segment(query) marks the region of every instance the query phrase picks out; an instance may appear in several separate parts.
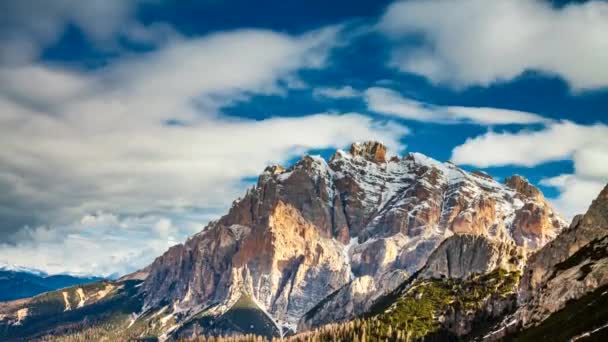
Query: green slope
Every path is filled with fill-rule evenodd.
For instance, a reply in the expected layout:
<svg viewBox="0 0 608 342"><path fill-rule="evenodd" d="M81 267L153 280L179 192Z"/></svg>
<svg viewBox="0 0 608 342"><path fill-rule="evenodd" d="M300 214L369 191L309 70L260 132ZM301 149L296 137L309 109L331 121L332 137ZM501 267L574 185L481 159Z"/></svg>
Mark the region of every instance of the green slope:
<svg viewBox="0 0 608 342"><path fill-rule="evenodd" d="M191 319L182 326L174 335L180 337L190 336L194 333L197 335L214 336L225 335L244 335L249 334L263 336L269 339L280 336L280 332L275 323L256 303L250 295L243 294L231 308L221 315L217 316L210 315L203 310L200 314Z"/></svg>

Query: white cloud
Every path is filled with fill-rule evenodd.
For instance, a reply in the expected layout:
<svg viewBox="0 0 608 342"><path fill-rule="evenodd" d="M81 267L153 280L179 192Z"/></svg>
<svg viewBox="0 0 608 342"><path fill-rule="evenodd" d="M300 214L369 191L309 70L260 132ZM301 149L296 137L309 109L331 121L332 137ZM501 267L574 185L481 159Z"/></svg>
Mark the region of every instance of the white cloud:
<svg viewBox="0 0 608 342"><path fill-rule="evenodd" d="M548 122L550 121L536 114L519 111L484 107L440 106L425 103L404 97L391 89L376 87L365 90L365 98L369 110L380 113L407 119L426 122L449 123L470 122L485 125L520 124L539 123Z"/></svg>
<svg viewBox="0 0 608 342"><path fill-rule="evenodd" d="M452 161L459 164L466 164L483 167L512 165L535 166L548 161L573 160L575 173L571 175L563 175L544 179L540 184L557 187L560 191L560 196L555 200L555 204L561 212L569 217L584 211L608 181L608 169L605 165L608 161L608 126L601 124L586 126L565 121L551 124L539 131L524 130L514 133L503 133L489 132L483 135L469 139L463 144L455 148L452 152Z"/></svg>
<svg viewBox="0 0 608 342"><path fill-rule="evenodd" d="M588 208L591 204L592 200L596 198L608 181L608 174L604 174L603 181L599 179L590 179L572 174L568 175L566 174L544 179L540 183L543 185L556 187L560 192L559 197L554 200L553 203L562 215L571 218L578 214L582 214L586 212Z"/></svg>
<svg viewBox="0 0 608 342"><path fill-rule="evenodd" d="M179 226L173 225L170 219L156 215L120 217L106 212L100 212L95 214L88 214L77 221L62 226L43 226L25 229L19 232L22 236L16 245L0 244L0 265L15 265L44 270L50 274L68 272L84 275L98 275L125 274L148 263L172 245L177 243L175 236L182 237L196 233L209 218L202 216L196 218L202 223L200 227L194 227L179 222Z"/></svg>
<svg viewBox="0 0 608 342"><path fill-rule="evenodd" d="M473 165L481 167L512 165L534 166L549 161L572 159L577 152L593 149L608 151L608 127L602 124L587 126L578 125L567 121L550 124L545 128L539 131L525 130L514 133L505 132L499 133L491 131L483 135L469 139L462 145L456 147L452 153L452 161L456 163Z"/></svg>
<svg viewBox="0 0 608 342"><path fill-rule="evenodd" d="M435 82L450 84L457 87L476 85L486 86L492 83L513 79L529 69L559 75L576 90L608 87L608 69L604 66L608 57L608 45L605 36L608 31L608 3L601 1L590 1L570 4L558 9L548 1L530 0L429 0L425 1L402 1L390 5L378 25L378 29L396 41L391 64L403 71L422 75ZM415 46L402 40L418 35L424 43Z"/></svg>
<svg viewBox="0 0 608 342"><path fill-rule="evenodd" d="M14 245L0 245L0 255L9 255L9 262L19 261L52 271L81 270L88 261L104 272L129 259L125 269L146 265L170 242L180 241L192 231L183 227L200 227L201 219L188 213L201 211L221 213L243 189L243 178L258 175L266 164L286 161L311 149L343 147L353 141L363 139L382 139L394 150L403 149L398 140L408 130L398 124L383 122L355 113L321 113L300 117L275 117L262 120L247 120L222 115L221 108L257 94L284 94L291 85L298 85L298 70L323 67L340 31L336 26L297 36L291 36L263 30L246 30L221 33L194 39L173 41L158 51L121 59L103 69L87 72L35 64L15 69L0 68L0 215L3 219L3 235ZM141 238L133 246L117 241L130 224L127 218L146 218L128 239ZM103 215L103 224L94 224L97 219L86 215L100 211L114 216ZM15 227L25 224L37 228L27 235L28 228L11 235ZM17 76L22 72L36 77L36 84ZM63 243L53 238L52 234L69 238ZM81 229L100 226L105 227L86 233ZM46 259L46 267L32 264ZM77 260L70 261L76 251L80 251Z"/></svg>
<svg viewBox="0 0 608 342"><path fill-rule="evenodd" d="M583 149L577 150L574 155L574 162L576 170L576 173L584 177L591 178L597 178L606 177L608 174L608 136L604 135L604 140L598 140ZM604 130L604 134L608 134L608 131Z"/></svg>
<svg viewBox="0 0 608 342"><path fill-rule="evenodd" d="M316 97L323 97L332 99L351 98L357 97L361 95L359 91L350 86L344 86L340 88L325 87L319 88L314 89L313 94Z"/></svg>

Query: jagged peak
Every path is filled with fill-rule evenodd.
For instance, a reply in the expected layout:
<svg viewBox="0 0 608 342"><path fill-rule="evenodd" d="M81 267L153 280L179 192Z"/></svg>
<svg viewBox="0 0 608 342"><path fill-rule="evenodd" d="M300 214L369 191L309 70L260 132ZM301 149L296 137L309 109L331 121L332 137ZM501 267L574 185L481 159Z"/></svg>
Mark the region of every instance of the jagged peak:
<svg viewBox="0 0 608 342"><path fill-rule="evenodd" d="M364 142L357 142L352 144L350 148L350 154L355 157L359 156L367 160L377 163L382 163L386 162L386 152L387 148L383 143L376 141L366 141Z"/></svg>
<svg viewBox="0 0 608 342"><path fill-rule="evenodd" d="M278 164L274 165L271 165L266 167L264 170L265 173L276 174L280 174L286 171L285 167L282 166Z"/></svg>
<svg viewBox="0 0 608 342"><path fill-rule="evenodd" d="M539 189L538 189L533 185L525 178L516 174L512 176L507 178L506 178L504 182L506 186L514 190L518 193L526 197L539 198L543 196Z"/></svg>

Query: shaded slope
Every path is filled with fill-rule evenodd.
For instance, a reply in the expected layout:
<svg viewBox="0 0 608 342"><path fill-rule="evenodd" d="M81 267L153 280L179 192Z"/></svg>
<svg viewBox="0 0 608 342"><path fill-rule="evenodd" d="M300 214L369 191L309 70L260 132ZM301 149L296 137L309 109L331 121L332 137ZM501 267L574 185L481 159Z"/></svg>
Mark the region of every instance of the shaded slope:
<svg viewBox="0 0 608 342"><path fill-rule="evenodd" d="M508 337L508 340L515 341L539 341L544 340L548 341L567 340L573 339L583 341L608 341L608 285L605 285L589 293L577 300L569 301L564 308L554 313L546 319L538 326L534 326Z"/></svg>

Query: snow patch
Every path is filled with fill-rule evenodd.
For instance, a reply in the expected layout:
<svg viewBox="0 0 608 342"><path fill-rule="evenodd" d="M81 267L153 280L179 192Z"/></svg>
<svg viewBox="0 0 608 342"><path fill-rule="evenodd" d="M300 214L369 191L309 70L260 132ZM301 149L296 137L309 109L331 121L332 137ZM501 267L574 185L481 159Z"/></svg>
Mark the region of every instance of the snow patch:
<svg viewBox="0 0 608 342"><path fill-rule="evenodd" d="M286 172L282 173L277 176L277 180L280 182L284 182L285 181L291 176L293 172L291 171Z"/></svg>
<svg viewBox="0 0 608 342"><path fill-rule="evenodd" d="M348 244L343 246L342 252L343 254L346 265L348 265L350 272L350 280L357 278L352 270L351 257L351 249L359 245L357 237L351 237L351 238Z"/></svg>

